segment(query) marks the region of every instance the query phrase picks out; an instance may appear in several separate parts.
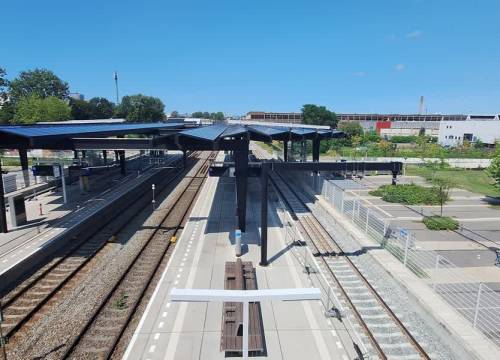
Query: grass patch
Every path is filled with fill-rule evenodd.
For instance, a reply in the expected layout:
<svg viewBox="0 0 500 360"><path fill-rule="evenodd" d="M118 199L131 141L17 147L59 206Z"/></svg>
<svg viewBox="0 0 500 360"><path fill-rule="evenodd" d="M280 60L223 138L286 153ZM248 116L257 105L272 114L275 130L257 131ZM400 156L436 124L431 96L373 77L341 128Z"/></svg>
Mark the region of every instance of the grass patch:
<svg viewBox="0 0 500 360"><path fill-rule="evenodd" d="M408 166L406 173L408 175L415 175L420 176L429 181L436 177L447 179L451 179L456 187L473 192L493 197L500 197L500 189L495 187L493 179L483 170L478 170L448 169L437 169L425 166Z"/></svg>
<svg viewBox="0 0 500 360"><path fill-rule="evenodd" d="M369 192L370 195L381 197L384 201L392 203L400 203L408 205L418 205L422 204L429 205L436 205L440 203L437 192L434 188L428 188L413 184L403 184L401 185L384 185L375 190Z"/></svg>
<svg viewBox="0 0 500 360"><path fill-rule="evenodd" d="M119 310L122 310L127 308L128 306L127 302L128 298L128 295L121 293L119 297L116 300L114 304L114 307Z"/></svg>
<svg viewBox="0 0 500 360"><path fill-rule="evenodd" d="M424 217L423 222L429 230L457 230L459 227L459 222L452 218L443 216L444 217L438 216L431 216L429 217Z"/></svg>
<svg viewBox="0 0 500 360"><path fill-rule="evenodd" d="M262 142L257 142L257 143L261 148L265 150L272 155L273 151L279 152L282 152L283 150L282 146L279 145L279 142L274 141L270 143Z"/></svg>

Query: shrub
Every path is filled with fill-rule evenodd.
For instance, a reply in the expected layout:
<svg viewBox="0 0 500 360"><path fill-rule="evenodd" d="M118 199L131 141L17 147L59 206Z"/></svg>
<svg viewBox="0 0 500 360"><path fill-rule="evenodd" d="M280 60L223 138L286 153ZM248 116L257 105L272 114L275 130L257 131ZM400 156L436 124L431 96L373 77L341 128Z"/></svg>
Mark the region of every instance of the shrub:
<svg viewBox="0 0 500 360"><path fill-rule="evenodd" d="M411 136L397 135L391 137L390 140L393 143L415 143L417 137L415 136Z"/></svg>
<svg viewBox="0 0 500 360"><path fill-rule="evenodd" d="M384 185L375 190L370 191L370 195L381 197L384 201L394 203L400 203L410 205L426 204L427 205L436 205L440 204L439 198L436 189L424 187L413 184L404 184L400 185Z"/></svg>
<svg viewBox="0 0 500 360"><path fill-rule="evenodd" d="M423 222L429 230L457 230L459 227L459 222L454 219L449 217L435 216L432 216L428 217L424 217Z"/></svg>

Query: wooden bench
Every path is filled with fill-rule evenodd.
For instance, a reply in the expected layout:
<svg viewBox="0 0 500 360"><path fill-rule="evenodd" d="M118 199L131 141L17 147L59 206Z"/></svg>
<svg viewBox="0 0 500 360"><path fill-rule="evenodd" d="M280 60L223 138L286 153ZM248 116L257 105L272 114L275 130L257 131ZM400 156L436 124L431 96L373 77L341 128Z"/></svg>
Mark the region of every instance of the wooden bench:
<svg viewBox="0 0 500 360"><path fill-rule="evenodd" d="M243 324L242 303L227 302L223 304L221 351L238 354L242 352ZM255 270L251 262L242 262L240 258L235 262L226 262L225 267L225 290L256 290L257 286L255 274ZM249 303L249 351L255 353L264 351L263 331L262 328L260 303Z"/></svg>

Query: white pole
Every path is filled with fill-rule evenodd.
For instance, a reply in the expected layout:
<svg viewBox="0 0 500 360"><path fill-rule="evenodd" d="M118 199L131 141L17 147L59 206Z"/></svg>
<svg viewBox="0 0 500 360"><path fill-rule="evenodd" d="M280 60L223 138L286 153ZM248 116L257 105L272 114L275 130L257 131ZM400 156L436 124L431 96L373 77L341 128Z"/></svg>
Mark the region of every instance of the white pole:
<svg viewBox="0 0 500 360"><path fill-rule="evenodd" d="M480 300L482 289L482 283L479 284L479 285L477 297L476 302L474 318L473 327L476 328L479 311Z"/></svg>
<svg viewBox="0 0 500 360"><path fill-rule="evenodd" d="M248 335L249 329L249 304L247 301L243 302L243 352L243 359L248 359L248 351L249 333Z"/></svg>
<svg viewBox="0 0 500 360"><path fill-rule="evenodd" d="M66 187L65 180L64 167L62 163L59 164L61 174L61 178L63 193L63 200L64 204L67 204L67 200Z"/></svg>

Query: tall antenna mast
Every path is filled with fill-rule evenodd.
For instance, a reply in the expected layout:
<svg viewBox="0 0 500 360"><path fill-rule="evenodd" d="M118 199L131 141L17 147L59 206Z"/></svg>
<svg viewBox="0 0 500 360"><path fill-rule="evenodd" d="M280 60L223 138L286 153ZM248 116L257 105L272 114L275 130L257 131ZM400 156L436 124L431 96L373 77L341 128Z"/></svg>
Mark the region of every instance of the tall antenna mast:
<svg viewBox="0 0 500 360"><path fill-rule="evenodd" d="M115 71L114 74L115 85L116 91L116 105L119 105L119 101L118 84L118 78L117 71Z"/></svg>

